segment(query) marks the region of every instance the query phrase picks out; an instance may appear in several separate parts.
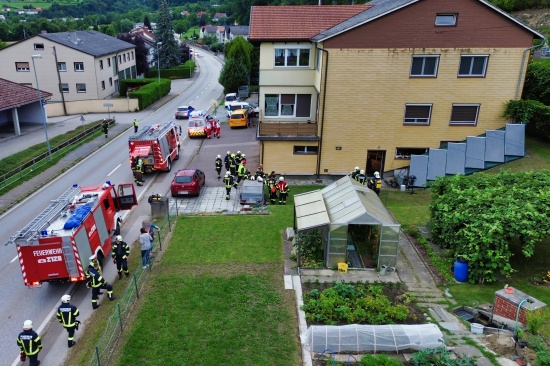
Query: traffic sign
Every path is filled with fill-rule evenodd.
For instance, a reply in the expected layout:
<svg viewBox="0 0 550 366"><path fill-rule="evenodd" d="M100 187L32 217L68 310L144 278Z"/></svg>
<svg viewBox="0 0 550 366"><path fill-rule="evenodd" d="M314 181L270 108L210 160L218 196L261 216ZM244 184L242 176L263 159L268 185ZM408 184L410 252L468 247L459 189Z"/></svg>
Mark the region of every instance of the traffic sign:
<svg viewBox="0 0 550 366"><path fill-rule="evenodd" d="M113 107L113 104L109 103L104 103L103 106L106 107Z"/></svg>

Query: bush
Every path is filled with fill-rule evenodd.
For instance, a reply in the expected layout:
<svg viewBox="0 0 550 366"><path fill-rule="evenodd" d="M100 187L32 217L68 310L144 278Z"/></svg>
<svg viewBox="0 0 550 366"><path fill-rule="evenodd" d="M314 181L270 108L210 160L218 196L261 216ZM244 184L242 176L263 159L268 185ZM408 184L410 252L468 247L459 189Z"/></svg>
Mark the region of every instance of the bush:
<svg viewBox="0 0 550 366"><path fill-rule="evenodd" d="M369 355L365 355L357 365L358 366L398 366L403 365L398 361L394 359L389 358L388 356L383 354L379 355L373 355L367 354Z"/></svg>
<svg viewBox="0 0 550 366"><path fill-rule="evenodd" d="M160 83L158 78L150 78L148 79L125 79L120 81L120 92L121 96L126 96L128 93L131 98L138 99L139 109L142 110L149 106L169 93L171 88L171 81L168 79L160 79ZM128 89L132 89L133 91L128 92Z"/></svg>
<svg viewBox="0 0 550 366"><path fill-rule="evenodd" d="M181 79L190 78L194 75L195 64L193 60L188 60L182 65L176 66L178 67L164 69L160 69L160 77L168 79ZM151 68L147 74L147 78L153 78L158 77L158 68Z"/></svg>

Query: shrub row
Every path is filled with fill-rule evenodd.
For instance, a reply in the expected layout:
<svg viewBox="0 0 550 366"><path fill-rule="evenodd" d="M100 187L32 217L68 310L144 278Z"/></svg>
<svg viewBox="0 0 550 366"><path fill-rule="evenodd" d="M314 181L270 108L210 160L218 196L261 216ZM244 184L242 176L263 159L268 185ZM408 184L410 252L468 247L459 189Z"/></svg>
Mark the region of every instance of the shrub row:
<svg viewBox="0 0 550 366"><path fill-rule="evenodd" d="M160 69L160 77L170 79L180 79L191 78L193 75L195 67L194 61L188 60L182 65L171 68ZM158 68L151 68L147 74L147 77L150 78L158 77Z"/></svg>
<svg viewBox="0 0 550 366"><path fill-rule="evenodd" d="M146 78L144 79L125 79L120 82L120 92L121 96L125 96L129 94L130 98L138 99L139 109L142 110L149 106L169 93L171 88L171 80L167 79L160 79L160 83L157 78Z"/></svg>

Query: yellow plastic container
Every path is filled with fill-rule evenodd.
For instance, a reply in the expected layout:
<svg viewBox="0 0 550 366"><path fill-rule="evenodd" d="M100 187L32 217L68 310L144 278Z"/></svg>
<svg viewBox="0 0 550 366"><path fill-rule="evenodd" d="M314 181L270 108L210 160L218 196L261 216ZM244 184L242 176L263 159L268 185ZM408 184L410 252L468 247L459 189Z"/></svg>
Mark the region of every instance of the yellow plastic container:
<svg viewBox="0 0 550 366"><path fill-rule="evenodd" d="M342 273L347 273L348 268L348 264L346 263L338 263L338 271Z"/></svg>

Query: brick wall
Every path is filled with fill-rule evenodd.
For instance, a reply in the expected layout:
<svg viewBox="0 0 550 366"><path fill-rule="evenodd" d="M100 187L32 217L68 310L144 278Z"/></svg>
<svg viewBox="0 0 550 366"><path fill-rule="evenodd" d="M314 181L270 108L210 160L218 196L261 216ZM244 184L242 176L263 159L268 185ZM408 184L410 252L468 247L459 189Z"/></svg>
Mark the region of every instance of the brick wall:
<svg viewBox="0 0 550 366"><path fill-rule="evenodd" d="M516 318L518 305L498 295L495 295L493 311L493 315L498 315L504 317L508 319L515 320ZM526 310L522 306L519 316L518 321L526 326L527 323L526 314Z"/></svg>

